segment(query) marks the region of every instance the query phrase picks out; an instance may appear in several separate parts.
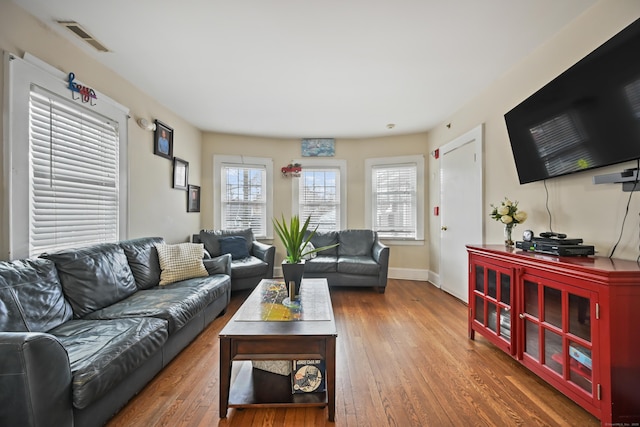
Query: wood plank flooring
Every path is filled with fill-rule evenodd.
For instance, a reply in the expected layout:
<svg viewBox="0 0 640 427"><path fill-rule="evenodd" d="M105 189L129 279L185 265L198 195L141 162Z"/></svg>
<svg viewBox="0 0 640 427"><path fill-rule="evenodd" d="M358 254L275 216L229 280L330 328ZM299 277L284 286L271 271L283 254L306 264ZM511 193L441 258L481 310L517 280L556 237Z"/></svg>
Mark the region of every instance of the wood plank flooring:
<svg viewBox="0 0 640 427"><path fill-rule="evenodd" d="M226 314L216 320L142 391L108 423L108 427L160 426L365 426L600 426L598 420L478 335L474 342L467 338L467 305L428 283L390 279L384 295L372 289L332 288L331 293L338 330L336 388L336 423L327 422L327 409L230 409L226 419L220 419L218 409L219 383L218 333L247 296L248 292L234 293Z"/></svg>

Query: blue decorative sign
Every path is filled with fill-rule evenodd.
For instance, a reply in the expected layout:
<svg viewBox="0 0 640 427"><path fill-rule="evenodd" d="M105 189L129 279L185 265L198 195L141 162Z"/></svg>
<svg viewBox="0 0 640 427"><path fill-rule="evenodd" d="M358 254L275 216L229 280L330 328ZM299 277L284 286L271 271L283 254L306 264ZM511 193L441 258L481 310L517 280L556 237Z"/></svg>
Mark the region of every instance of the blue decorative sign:
<svg viewBox="0 0 640 427"><path fill-rule="evenodd" d="M302 156L307 157L333 157L335 154L335 142L334 138L303 138L302 141Z"/></svg>

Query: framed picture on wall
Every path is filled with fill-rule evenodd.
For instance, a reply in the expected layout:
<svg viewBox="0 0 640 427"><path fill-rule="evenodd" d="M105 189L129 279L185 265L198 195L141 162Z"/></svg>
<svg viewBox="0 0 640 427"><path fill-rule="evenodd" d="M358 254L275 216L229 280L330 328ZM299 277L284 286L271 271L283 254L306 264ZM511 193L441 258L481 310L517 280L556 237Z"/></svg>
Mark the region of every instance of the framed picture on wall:
<svg viewBox="0 0 640 427"><path fill-rule="evenodd" d="M188 185L187 200L187 212L200 212L200 186L192 185Z"/></svg>
<svg viewBox="0 0 640 427"><path fill-rule="evenodd" d="M160 121L155 119L154 146L154 154L171 160L173 157L173 129Z"/></svg>
<svg viewBox="0 0 640 427"><path fill-rule="evenodd" d="M174 161L173 168L173 188L183 190L187 190L188 182L188 174L189 164L187 161L174 157L173 160Z"/></svg>
<svg viewBox="0 0 640 427"><path fill-rule="evenodd" d="M333 157L335 154L335 142L334 138L304 138L301 142L301 151L303 157Z"/></svg>

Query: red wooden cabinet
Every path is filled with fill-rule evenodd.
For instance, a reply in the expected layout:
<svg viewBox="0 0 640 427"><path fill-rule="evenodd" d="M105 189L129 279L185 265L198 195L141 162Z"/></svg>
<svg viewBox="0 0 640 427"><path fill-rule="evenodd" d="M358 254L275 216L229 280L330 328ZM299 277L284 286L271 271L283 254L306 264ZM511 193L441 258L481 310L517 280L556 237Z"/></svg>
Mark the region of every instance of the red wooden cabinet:
<svg viewBox="0 0 640 427"><path fill-rule="evenodd" d="M601 420L602 425L630 425L640 422L640 321L632 315L640 310L640 266L637 262L597 257L556 257L527 252L498 245L468 246L469 260L469 337L473 339L476 331Z"/></svg>

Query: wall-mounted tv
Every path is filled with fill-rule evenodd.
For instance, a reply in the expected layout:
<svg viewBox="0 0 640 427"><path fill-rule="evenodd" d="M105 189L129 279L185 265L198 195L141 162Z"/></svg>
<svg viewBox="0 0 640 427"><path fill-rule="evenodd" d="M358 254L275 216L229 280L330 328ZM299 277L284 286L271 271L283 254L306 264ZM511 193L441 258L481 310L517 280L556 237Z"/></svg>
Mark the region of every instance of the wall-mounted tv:
<svg viewBox="0 0 640 427"><path fill-rule="evenodd" d="M506 114L505 118L520 184L532 182L632 160L640 159L640 19L638 19Z"/></svg>

